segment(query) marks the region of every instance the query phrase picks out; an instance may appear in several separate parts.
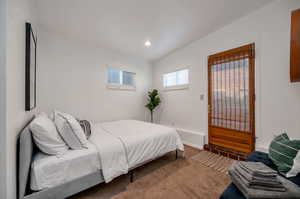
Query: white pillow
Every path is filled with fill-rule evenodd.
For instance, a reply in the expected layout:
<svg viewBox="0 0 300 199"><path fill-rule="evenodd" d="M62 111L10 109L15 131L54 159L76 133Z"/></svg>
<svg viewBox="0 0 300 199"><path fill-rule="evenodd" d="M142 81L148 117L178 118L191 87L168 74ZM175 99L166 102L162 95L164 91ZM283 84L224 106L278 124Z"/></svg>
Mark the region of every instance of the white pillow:
<svg viewBox="0 0 300 199"><path fill-rule="evenodd" d="M34 140L39 149L43 152L50 155L59 155L63 154L67 151L69 147L66 144L62 139L58 133L55 125L52 120L49 119L45 113L40 113L42 114L37 115L35 119L33 120L29 126L30 129L32 133L33 137Z"/></svg>
<svg viewBox="0 0 300 199"><path fill-rule="evenodd" d="M59 133L71 149L77 149L88 148L88 142L84 132L78 121L71 115L57 111L55 111L54 114L54 121L57 127Z"/></svg>
<svg viewBox="0 0 300 199"><path fill-rule="evenodd" d="M298 175L299 172L300 174L300 152L299 150L296 156L293 161L293 163L294 163L292 167L286 175L288 177L293 177Z"/></svg>

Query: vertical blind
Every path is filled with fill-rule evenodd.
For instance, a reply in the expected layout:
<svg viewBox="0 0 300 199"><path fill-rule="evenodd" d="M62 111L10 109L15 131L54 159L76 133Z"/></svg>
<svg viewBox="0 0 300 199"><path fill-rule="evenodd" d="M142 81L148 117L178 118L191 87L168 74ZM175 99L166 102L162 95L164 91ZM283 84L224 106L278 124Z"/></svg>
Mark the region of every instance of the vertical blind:
<svg viewBox="0 0 300 199"><path fill-rule="evenodd" d="M111 68L108 68L108 83L113 84L120 84L121 80L120 75L120 70Z"/></svg>
<svg viewBox="0 0 300 199"><path fill-rule="evenodd" d="M135 85L134 81L134 77L135 73L123 71L122 73L122 77L123 81L122 83L125 85Z"/></svg>
<svg viewBox="0 0 300 199"><path fill-rule="evenodd" d="M253 110L251 110L250 101L251 100L249 83L251 80L249 77L250 65L254 56L254 49L252 45L250 45L243 48L231 52L221 53L209 57L210 83L210 117L211 125L219 127L231 129L244 132L252 132L252 118Z"/></svg>

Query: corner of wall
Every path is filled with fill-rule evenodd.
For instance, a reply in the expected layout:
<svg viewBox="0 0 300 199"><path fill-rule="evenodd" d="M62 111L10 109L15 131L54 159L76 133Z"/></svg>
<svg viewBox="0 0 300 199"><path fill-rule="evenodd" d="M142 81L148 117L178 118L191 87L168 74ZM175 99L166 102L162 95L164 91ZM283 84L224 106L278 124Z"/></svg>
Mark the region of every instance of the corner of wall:
<svg viewBox="0 0 300 199"><path fill-rule="evenodd" d="M7 0L0 0L0 55L0 149L1 153L0 154L0 198L7 198L7 179L6 170L7 172L6 161L7 152L6 137L6 54L7 48L6 44L7 24Z"/></svg>
<svg viewBox="0 0 300 199"><path fill-rule="evenodd" d="M6 45L7 52L6 53L6 70L4 74L6 78L5 83L5 97L6 119L5 123L6 127L5 134L6 138L5 142L6 154L5 164L6 168L6 198L13 199L17 198L17 172L16 174L17 168L17 139L21 130L28 121L32 118L34 111L28 112L25 111L25 91L24 87L25 77L25 23L30 22L36 25L35 1L31 0L6 0L7 11L6 15L7 17Z"/></svg>

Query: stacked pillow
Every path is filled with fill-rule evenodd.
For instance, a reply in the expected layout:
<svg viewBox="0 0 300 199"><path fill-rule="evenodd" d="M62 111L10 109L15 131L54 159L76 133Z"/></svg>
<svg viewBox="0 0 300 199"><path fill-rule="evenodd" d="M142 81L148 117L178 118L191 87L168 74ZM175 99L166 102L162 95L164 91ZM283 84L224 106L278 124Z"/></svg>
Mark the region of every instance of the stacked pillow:
<svg viewBox="0 0 300 199"><path fill-rule="evenodd" d="M69 148L63 140L57 131L56 127L52 120L50 120L46 114L43 113L36 116L36 117L31 123L29 127L32 133L33 138L36 144L41 151L47 154L52 155L57 155L64 154L68 149Z"/></svg>
<svg viewBox="0 0 300 199"><path fill-rule="evenodd" d="M69 148L74 149L79 149L88 148L88 143L86 135L79 122L71 115L57 111L54 111L53 115L51 119L44 113L37 115L35 119L31 123L29 127L32 133L34 141L40 150L45 153L51 155L59 155L63 154L68 151Z"/></svg>
<svg viewBox="0 0 300 199"><path fill-rule="evenodd" d="M57 127L59 133L67 144L71 149L78 149L87 148L88 141L87 140L83 130L81 126L77 120L72 116L68 114L57 111L55 111L54 114L54 121Z"/></svg>
<svg viewBox="0 0 300 199"><path fill-rule="evenodd" d="M277 167L278 171L282 174L287 177L293 177L300 173L300 140L290 140L287 134L285 133L284 133L274 138L270 145L269 150L269 157Z"/></svg>

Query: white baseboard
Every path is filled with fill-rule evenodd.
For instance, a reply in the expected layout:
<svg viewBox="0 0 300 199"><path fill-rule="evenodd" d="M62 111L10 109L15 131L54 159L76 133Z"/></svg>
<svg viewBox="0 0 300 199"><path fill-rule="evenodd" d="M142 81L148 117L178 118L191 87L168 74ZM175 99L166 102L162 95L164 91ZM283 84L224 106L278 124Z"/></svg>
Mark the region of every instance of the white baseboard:
<svg viewBox="0 0 300 199"><path fill-rule="evenodd" d="M205 134L203 133L193 131L189 130L176 128L178 133L180 136L182 140L183 144L199 149L203 149L203 147L205 143Z"/></svg>
<svg viewBox="0 0 300 199"><path fill-rule="evenodd" d="M206 144L206 135L203 133L189 130L185 129L177 128L176 129L182 140L183 144L196 148L202 150L204 147L205 142ZM256 146L255 150L263 152L268 153L268 147L262 146Z"/></svg>
<svg viewBox="0 0 300 199"><path fill-rule="evenodd" d="M182 140L183 144L188 146L202 150L203 150L204 146L203 148L203 144L202 146L200 145L194 144L196 143L191 143L187 141L183 140L183 142Z"/></svg>
<svg viewBox="0 0 300 199"><path fill-rule="evenodd" d="M268 153L268 148L260 146L258 146L254 149L257 151L259 151L263 152Z"/></svg>

